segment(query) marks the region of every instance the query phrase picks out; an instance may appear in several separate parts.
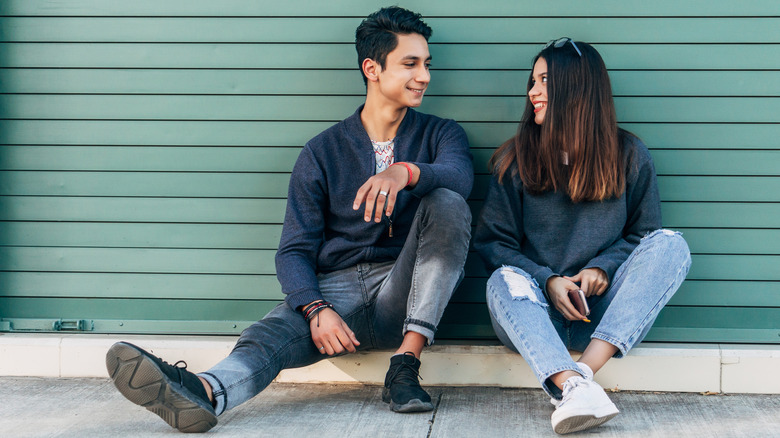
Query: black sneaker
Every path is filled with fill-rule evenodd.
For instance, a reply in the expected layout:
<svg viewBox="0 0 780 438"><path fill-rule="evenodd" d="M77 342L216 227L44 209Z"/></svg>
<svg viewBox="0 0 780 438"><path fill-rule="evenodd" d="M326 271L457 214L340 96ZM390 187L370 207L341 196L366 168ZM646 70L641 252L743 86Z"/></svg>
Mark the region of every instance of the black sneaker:
<svg viewBox="0 0 780 438"><path fill-rule="evenodd" d="M418 379L421 362L411 352L407 352L402 355L396 355L391 357L389 369L386 376L382 396L383 401L390 404L390 408L394 411L403 413L432 411L434 407L428 393L421 388Z"/></svg>
<svg viewBox="0 0 780 438"><path fill-rule="evenodd" d="M158 415L170 425L182 432L206 432L217 424L217 418L206 391L198 377L193 373L186 370L186 364L182 367L176 367L181 361L171 365L155 356L134 345L124 342L118 342L109 349L106 356L106 364L109 375L117 388L127 399Z"/></svg>

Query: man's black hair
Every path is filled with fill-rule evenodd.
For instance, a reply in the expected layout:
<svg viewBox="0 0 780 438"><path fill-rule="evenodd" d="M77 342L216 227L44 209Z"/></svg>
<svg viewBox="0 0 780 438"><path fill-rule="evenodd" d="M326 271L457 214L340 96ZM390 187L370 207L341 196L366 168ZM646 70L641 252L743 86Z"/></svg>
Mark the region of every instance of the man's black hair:
<svg viewBox="0 0 780 438"><path fill-rule="evenodd" d="M421 15L400 7L393 6L381 9L371 14L363 20L356 30L356 39L355 43L358 56L358 64L364 81L367 85L367 79L362 71L363 61L367 58L374 60L384 69L387 55L395 49L398 43L397 34L419 34L428 40L432 33L432 29L421 20Z"/></svg>

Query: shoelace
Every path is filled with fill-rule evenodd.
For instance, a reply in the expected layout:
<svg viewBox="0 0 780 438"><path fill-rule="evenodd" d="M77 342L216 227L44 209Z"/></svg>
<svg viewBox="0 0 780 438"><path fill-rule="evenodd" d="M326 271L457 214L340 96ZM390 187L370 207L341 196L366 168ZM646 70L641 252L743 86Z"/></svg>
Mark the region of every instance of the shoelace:
<svg viewBox="0 0 780 438"><path fill-rule="evenodd" d="M396 377L399 377L398 382L409 385L419 385L417 378L423 380L418 371L413 368L412 364L407 363L404 356L404 360L400 363L391 376L388 383L396 382Z"/></svg>
<svg viewBox="0 0 780 438"><path fill-rule="evenodd" d="M182 372L187 370L187 363L183 360L178 361L173 364L169 364L169 363L161 359L159 359L162 364L174 368L177 372L178 376L179 384L184 384L184 380Z"/></svg>
<svg viewBox="0 0 780 438"><path fill-rule="evenodd" d="M416 386L420 384L417 379L423 380L417 371L408 364L401 364L396 370L390 378L390 382L402 383L404 384Z"/></svg>
<svg viewBox="0 0 780 438"><path fill-rule="evenodd" d="M558 408L562 406L569 400L569 396L574 389L579 386L587 384L587 380L583 378L577 379L572 378L565 381L563 386L564 386L562 394L562 399L558 405Z"/></svg>

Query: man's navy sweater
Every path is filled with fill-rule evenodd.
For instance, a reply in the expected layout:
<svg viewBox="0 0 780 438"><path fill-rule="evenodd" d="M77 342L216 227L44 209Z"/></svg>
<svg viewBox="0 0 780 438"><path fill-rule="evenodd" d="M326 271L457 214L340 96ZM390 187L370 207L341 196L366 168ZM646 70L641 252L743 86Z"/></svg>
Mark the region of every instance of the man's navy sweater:
<svg viewBox="0 0 780 438"><path fill-rule="evenodd" d="M316 275L350 267L359 263L389 261L397 258L404 244L421 198L435 188L447 188L467 198L473 185L473 167L466 134L458 124L451 120L421 113L408 109L398 129L395 139L395 161L413 163L420 168L419 180L413 189L399 191L392 217L393 237L389 237L389 221L385 216L380 223L363 221L365 204L357 211L352 208L357 191L376 172L373 147L360 119L361 105L353 115L326 130L308 142L300 153L291 175L286 212L280 245L276 258L276 271L288 304L293 309L322 298Z"/></svg>
<svg viewBox="0 0 780 438"><path fill-rule="evenodd" d="M555 275L573 276L585 268L600 268L606 273L611 283L615 273L646 234L661 227L660 202L653 163L649 152L641 140L623 131L622 136L625 162L626 190L619 198L573 203L567 194L552 191L537 195L530 194L525 191L517 173L516 163L505 175L502 184L493 176L473 239L474 246L491 272L503 265L519 267L531 275L544 292L549 278Z"/></svg>

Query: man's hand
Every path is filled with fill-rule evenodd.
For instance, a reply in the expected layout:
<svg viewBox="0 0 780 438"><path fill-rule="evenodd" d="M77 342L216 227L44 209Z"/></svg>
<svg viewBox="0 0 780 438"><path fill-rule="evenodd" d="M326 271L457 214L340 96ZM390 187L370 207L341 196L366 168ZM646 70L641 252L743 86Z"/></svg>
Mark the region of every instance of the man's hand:
<svg viewBox="0 0 780 438"><path fill-rule="evenodd" d="M345 349L350 352L356 352L356 347L361 344L356 338L354 333L341 318L339 314L330 308L326 308L314 316L310 323L310 328L314 344L322 354L332 355L342 353Z"/></svg>
<svg viewBox="0 0 780 438"><path fill-rule="evenodd" d="M572 277L562 277L572 282L580 284L580 288L585 294L587 298L593 295L599 295L599 296L605 292L609 284L609 280L605 272L599 268L589 268L581 271L576 275Z"/></svg>
<svg viewBox="0 0 780 438"><path fill-rule="evenodd" d="M568 320L573 321L586 319L585 315L580 314L569 298L568 291L580 289L581 288L566 277L551 277L547 282L546 288L550 300L556 309Z"/></svg>
<svg viewBox="0 0 780 438"><path fill-rule="evenodd" d="M386 217L392 214L398 192L404 188L409 180L409 174L406 166L400 165L391 165L384 171L369 178L359 189L353 202L353 210L358 210L365 201L366 205L364 219L367 222L371 221L372 215L376 223L380 223L383 210ZM405 163L413 170L413 180L411 185L414 185L419 177L419 168L413 164Z"/></svg>

